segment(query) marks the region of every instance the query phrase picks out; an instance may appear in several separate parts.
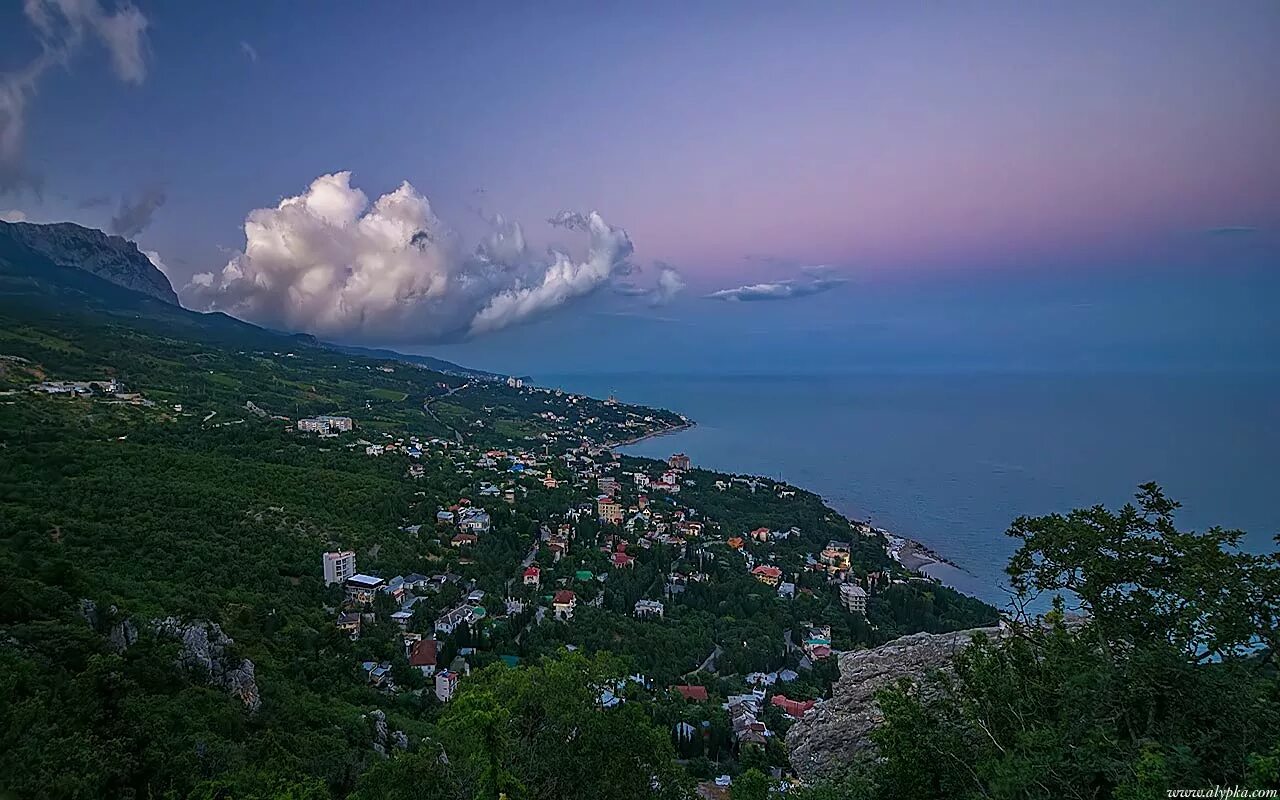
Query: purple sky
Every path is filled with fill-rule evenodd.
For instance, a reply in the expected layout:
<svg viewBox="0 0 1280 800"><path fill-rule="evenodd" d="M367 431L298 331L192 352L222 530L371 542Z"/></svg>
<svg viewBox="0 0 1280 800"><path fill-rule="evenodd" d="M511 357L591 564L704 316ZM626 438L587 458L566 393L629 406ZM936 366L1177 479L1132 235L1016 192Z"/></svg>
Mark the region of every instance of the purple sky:
<svg viewBox="0 0 1280 800"><path fill-rule="evenodd" d="M676 265L694 293L796 277L801 266L823 264L867 280L904 273L1187 268L1209 270L1274 263L1280 242L1280 6L1272 2L881 4L825 3L413 4L323 5L302 16L295 4L140 4L147 20L144 80L129 83L112 74L103 44L88 38L26 98L24 140L14 158L43 181L43 194L12 186L0 198L0 212L107 227L123 194L135 200L162 188L165 200L135 238L161 255L178 285L198 271L218 271L246 243L242 225L247 212L303 192L316 176L347 169L371 200L409 179L450 226L473 238L483 226L476 210L522 221L538 246L566 238L541 222L560 209L592 210L629 233L645 275L657 259ZM13 74L39 52L39 40L17 3L0 10L0 68Z"/></svg>

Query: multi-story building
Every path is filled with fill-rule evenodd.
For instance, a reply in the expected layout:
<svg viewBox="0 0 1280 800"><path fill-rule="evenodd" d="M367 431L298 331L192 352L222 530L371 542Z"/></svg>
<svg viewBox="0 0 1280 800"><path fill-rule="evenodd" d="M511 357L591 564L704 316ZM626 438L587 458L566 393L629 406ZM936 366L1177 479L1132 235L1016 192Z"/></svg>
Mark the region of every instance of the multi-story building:
<svg viewBox="0 0 1280 800"><path fill-rule="evenodd" d="M601 494L597 499L597 515L601 521L616 524L621 524L623 520L622 508L620 503L608 495Z"/></svg>
<svg viewBox="0 0 1280 800"><path fill-rule="evenodd" d="M377 593L385 584L384 580L376 576L356 573L346 580L346 596L348 601L361 605L367 605L372 603Z"/></svg>
<svg viewBox="0 0 1280 800"><path fill-rule="evenodd" d="M343 583L352 576L356 574L355 563L355 551L338 551L336 552L324 552L323 557L323 564L325 584Z"/></svg>
<svg viewBox="0 0 1280 800"><path fill-rule="evenodd" d="M353 420L349 417L345 417L325 415L320 415L313 418L298 419L297 426L299 431L326 434L334 434L353 430Z"/></svg>
<svg viewBox="0 0 1280 800"><path fill-rule="evenodd" d="M867 606L867 592L859 585L855 583L845 583L840 586L840 598L843 605L851 612L865 615Z"/></svg>
<svg viewBox="0 0 1280 800"><path fill-rule="evenodd" d="M443 670L435 674L435 693L437 698L442 702L447 702L452 699L456 691L459 678L458 672L451 670Z"/></svg>

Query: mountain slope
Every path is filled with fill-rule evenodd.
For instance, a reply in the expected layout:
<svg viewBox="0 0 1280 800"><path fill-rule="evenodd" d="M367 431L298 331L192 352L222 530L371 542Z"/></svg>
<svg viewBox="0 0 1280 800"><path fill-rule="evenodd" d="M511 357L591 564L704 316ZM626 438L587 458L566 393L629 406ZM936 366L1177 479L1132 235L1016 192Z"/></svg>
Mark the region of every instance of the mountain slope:
<svg viewBox="0 0 1280 800"><path fill-rule="evenodd" d="M212 342L265 349L325 348L349 355L405 362L448 374L492 380L502 376L429 356L323 342L308 334L294 334L262 328L218 312L197 312L182 308L166 277L139 251L134 243L71 223L48 224L0 223L0 307L21 311L39 310L41 314L75 312L85 310L126 317L156 333L177 334Z"/></svg>
<svg viewBox="0 0 1280 800"><path fill-rule="evenodd" d="M109 236L101 231L70 223L41 224L0 222L0 260L38 264L42 263L81 270L115 284L177 306L178 298L168 280L138 248L136 244L117 236Z"/></svg>

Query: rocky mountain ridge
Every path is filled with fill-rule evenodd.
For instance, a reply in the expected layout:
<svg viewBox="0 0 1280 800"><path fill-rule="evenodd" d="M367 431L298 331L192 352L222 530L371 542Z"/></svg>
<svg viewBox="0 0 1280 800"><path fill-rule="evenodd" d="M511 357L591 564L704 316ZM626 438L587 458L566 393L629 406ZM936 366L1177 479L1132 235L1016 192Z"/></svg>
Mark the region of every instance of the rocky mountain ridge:
<svg viewBox="0 0 1280 800"><path fill-rule="evenodd" d="M0 222L0 258L50 262L55 266L81 270L120 286L178 306L178 298L168 279L134 243L118 236L111 236L101 231L71 223L38 224L21 222L13 223Z"/></svg>

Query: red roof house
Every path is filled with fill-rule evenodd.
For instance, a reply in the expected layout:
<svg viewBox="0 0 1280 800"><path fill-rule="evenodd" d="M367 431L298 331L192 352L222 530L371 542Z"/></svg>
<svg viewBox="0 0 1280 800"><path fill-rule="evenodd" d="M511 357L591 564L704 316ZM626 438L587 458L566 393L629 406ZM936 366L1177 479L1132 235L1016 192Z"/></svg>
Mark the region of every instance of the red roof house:
<svg viewBox="0 0 1280 800"><path fill-rule="evenodd" d="M707 688L703 686L685 685L678 685L673 687L678 692L682 695L685 700L696 702L706 702L708 699L708 693Z"/></svg>
<svg viewBox="0 0 1280 800"><path fill-rule="evenodd" d="M791 717L798 719L802 717L805 713L816 705L816 701L812 700L805 701L793 700L788 698L784 695L775 695L771 700L771 704L780 708Z"/></svg>

